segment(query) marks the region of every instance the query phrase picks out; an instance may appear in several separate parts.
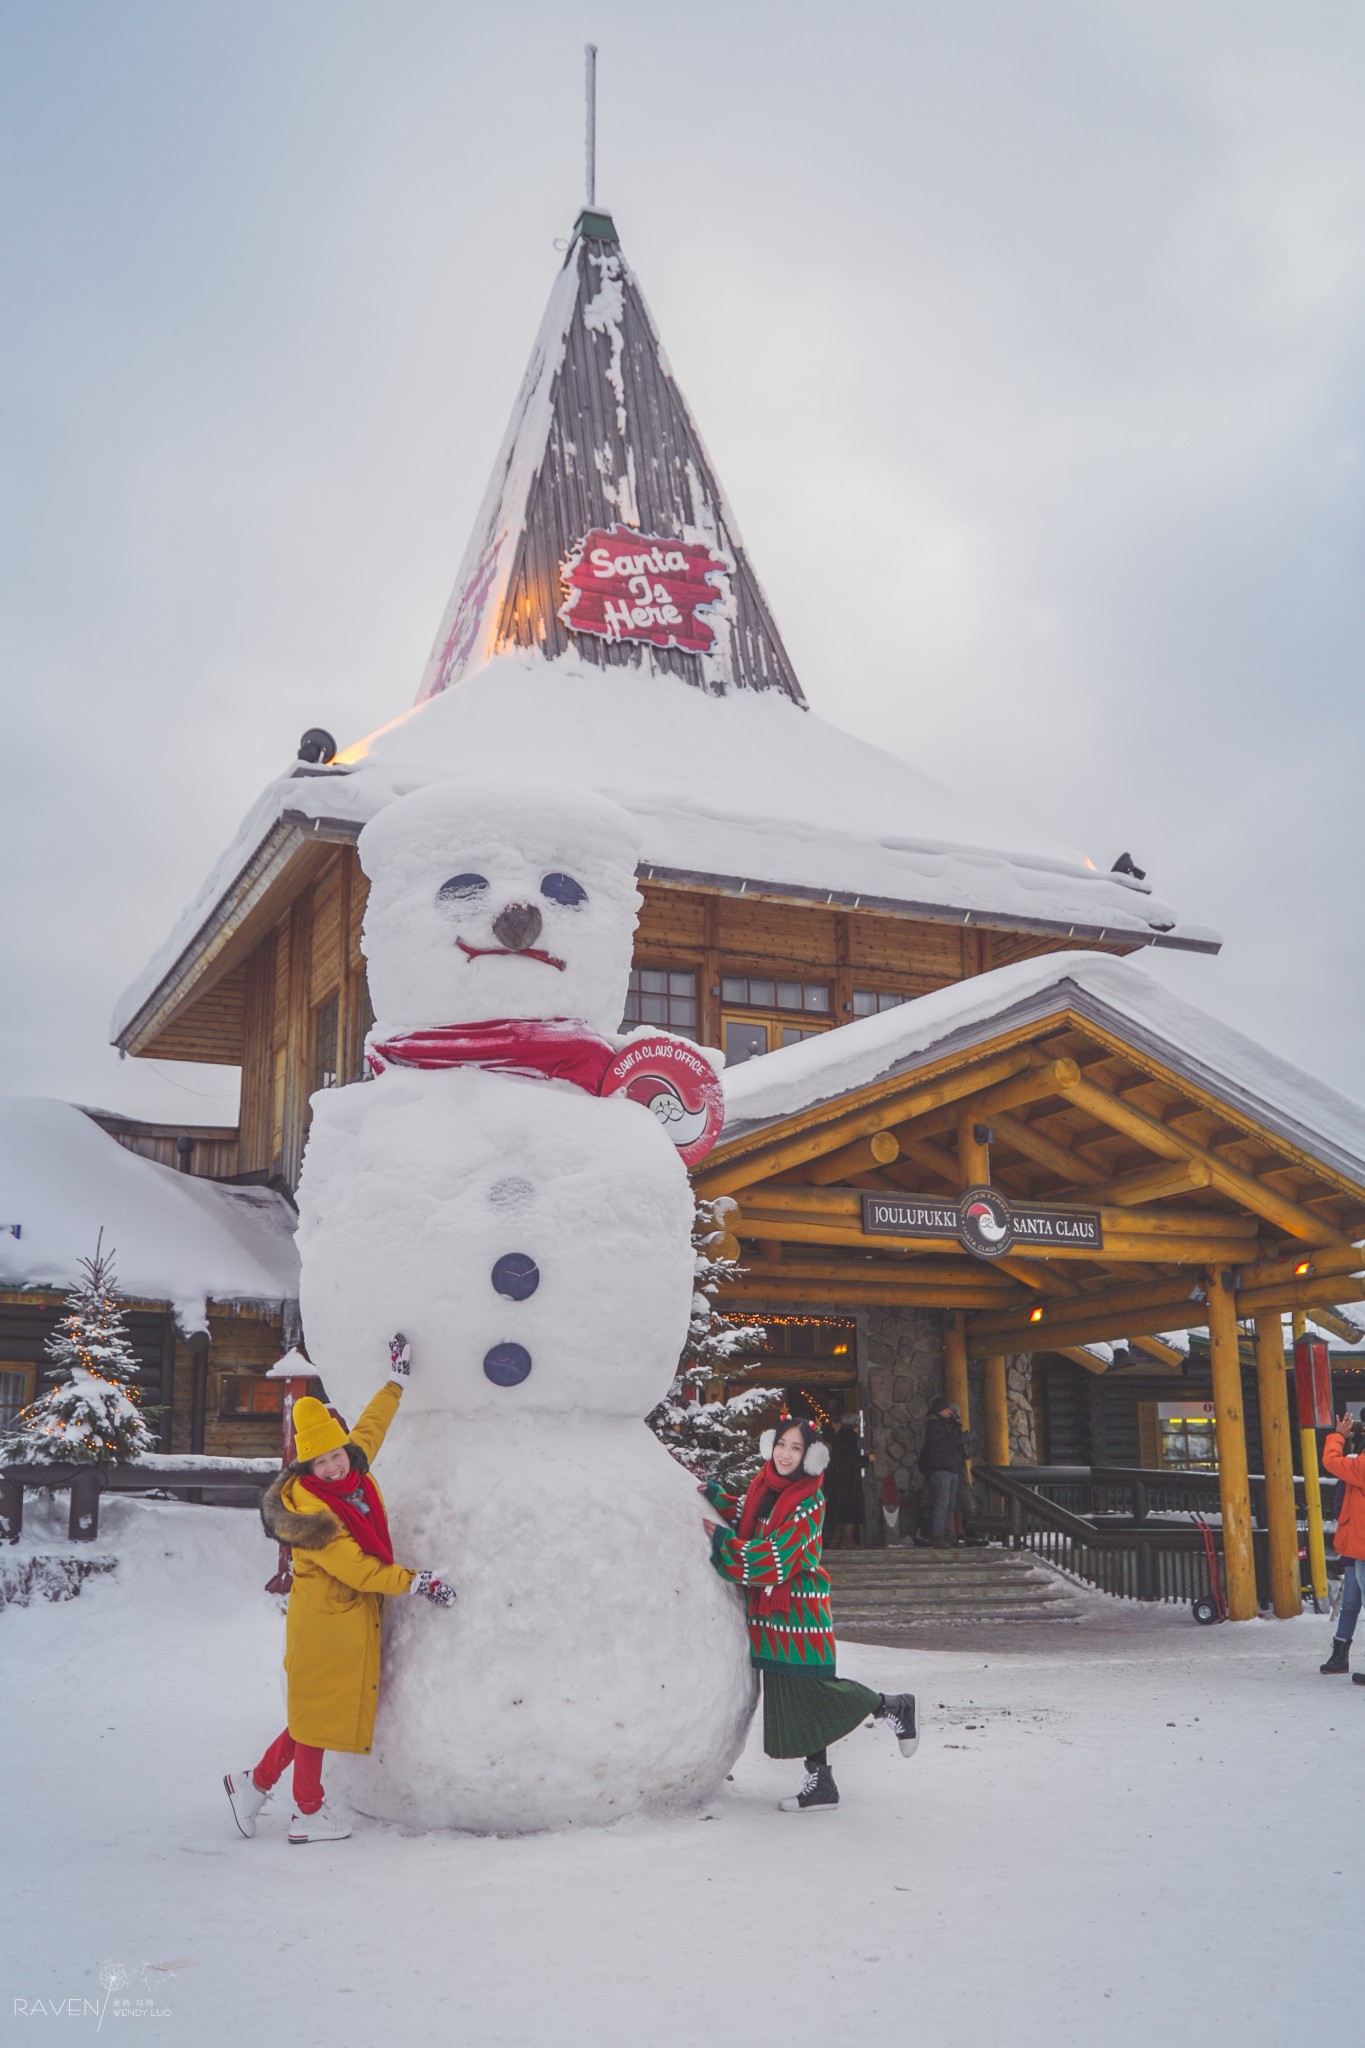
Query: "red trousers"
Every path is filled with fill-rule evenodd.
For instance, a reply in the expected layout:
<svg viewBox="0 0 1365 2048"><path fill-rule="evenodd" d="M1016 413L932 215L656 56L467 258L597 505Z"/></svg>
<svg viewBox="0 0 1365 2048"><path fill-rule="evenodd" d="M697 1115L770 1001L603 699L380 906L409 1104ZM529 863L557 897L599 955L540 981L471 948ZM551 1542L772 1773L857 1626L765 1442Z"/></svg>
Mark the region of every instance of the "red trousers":
<svg viewBox="0 0 1365 2048"><path fill-rule="evenodd" d="M322 1748L295 1742L286 1729L270 1746L252 1773L256 1786L263 1791L271 1789L292 1760L294 1801L298 1812L305 1814L315 1813L322 1805L324 1796L321 1775L324 1752Z"/></svg>

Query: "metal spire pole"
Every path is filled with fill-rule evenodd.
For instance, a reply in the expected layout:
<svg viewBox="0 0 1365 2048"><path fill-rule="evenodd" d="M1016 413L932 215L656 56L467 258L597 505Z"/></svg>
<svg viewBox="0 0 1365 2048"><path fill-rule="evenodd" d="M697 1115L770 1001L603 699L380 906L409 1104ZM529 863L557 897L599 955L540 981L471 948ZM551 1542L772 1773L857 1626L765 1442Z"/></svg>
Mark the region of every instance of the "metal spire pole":
<svg viewBox="0 0 1365 2048"><path fill-rule="evenodd" d="M589 208L595 205L596 141L596 70L597 46L590 43L585 46L586 136L585 141L586 175L586 202Z"/></svg>

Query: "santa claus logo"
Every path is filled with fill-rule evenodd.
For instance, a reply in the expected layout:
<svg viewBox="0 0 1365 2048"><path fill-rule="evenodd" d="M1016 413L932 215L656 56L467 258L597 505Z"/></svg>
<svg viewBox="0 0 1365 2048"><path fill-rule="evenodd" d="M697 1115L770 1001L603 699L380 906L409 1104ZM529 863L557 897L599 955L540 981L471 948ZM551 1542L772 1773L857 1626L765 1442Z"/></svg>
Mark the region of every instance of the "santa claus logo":
<svg viewBox="0 0 1365 2048"><path fill-rule="evenodd" d="M1005 1254L1014 1240L1013 1221L1009 1205L996 1191L986 1186L968 1189L960 1199L958 1206L960 1236L966 1248L981 1257L994 1258Z"/></svg>
<svg viewBox="0 0 1365 2048"><path fill-rule="evenodd" d="M724 1103L720 1080L713 1066L699 1050L683 1040L658 1035L632 1041L607 1068L599 1092L604 1097L621 1091L655 1116L688 1167L705 1157L719 1138L724 1119Z"/></svg>

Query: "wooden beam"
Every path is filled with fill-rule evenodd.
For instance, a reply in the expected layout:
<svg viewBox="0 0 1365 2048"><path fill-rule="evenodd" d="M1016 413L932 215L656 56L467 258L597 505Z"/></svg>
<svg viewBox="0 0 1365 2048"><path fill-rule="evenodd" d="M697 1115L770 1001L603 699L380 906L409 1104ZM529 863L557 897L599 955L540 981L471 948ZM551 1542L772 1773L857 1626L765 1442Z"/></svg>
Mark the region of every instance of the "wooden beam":
<svg viewBox="0 0 1365 2048"><path fill-rule="evenodd" d="M693 1185L703 1198L744 1188L790 1166L822 1156L855 1139L893 1128L929 1109L940 1107L1034 1066L1035 1056L1025 1044L986 1060L953 1071L938 1079L873 1094L863 1107L832 1112L829 1103L781 1121L781 1137L759 1131L719 1145Z"/></svg>
<svg viewBox="0 0 1365 2048"><path fill-rule="evenodd" d="M1078 1346L1039 1346L1040 1349L1045 1348L1081 1366L1086 1370L1098 1376L1104 1375L1109 1369L1107 1363L1090 1352Z"/></svg>
<svg viewBox="0 0 1365 2048"><path fill-rule="evenodd" d="M1102 1183L1106 1177L1105 1169L1094 1164L1024 1120L996 1111L990 1118L999 1140L1074 1185L1084 1186L1088 1183Z"/></svg>
<svg viewBox="0 0 1365 2048"><path fill-rule="evenodd" d="M905 1159L925 1168L934 1176L942 1178L956 1193L958 1185L958 1163L955 1153L929 1139L912 1135L913 1126L900 1126L895 1134L901 1152ZM899 1178L905 1178L903 1171Z"/></svg>
<svg viewBox="0 0 1365 2048"><path fill-rule="evenodd" d="M984 1390L986 1459L994 1466L1008 1466L1010 1462L1010 1445L1006 1375L1007 1360L1003 1354L993 1354L985 1360Z"/></svg>
<svg viewBox="0 0 1365 2048"><path fill-rule="evenodd" d="M910 1282L794 1281L784 1276L781 1280L751 1276L726 1284L718 1298L723 1305L734 1304L747 1305L780 1303L825 1304L849 1307L879 1306L971 1310L998 1306L999 1296L965 1286L958 1288L918 1286Z"/></svg>
<svg viewBox="0 0 1365 2048"><path fill-rule="evenodd" d="M965 1319L960 1312L948 1316L944 1331L945 1383L944 1391L948 1400L956 1404L960 1412L960 1421L964 1432L970 1430L970 1404Z"/></svg>
<svg viewBox="0 0 1365 2048"><path fill-rule="evenodd" d="M1201 1160L1190 1159L1137 1169L1087 1191L1087 1198L1115 1206L1129 1207L1162 1200L1172 1196L1209 1187L1212 1181L1211 1168Z"/></svg>
<svg viewBox="0 0 1365 2048"><path fill-rule="evenodd" d="M893 1164L899 1158L901 1148L895 1135L888 1131L878 1131L811 1162L806 1169L807 1181L818 1186L854 1178L863 1173Z"/></svg>
<svg viewBox="0 0 1365 2048"><path fill-rule="evenodd" d="M1308 1313L1312 1321L1347 1343L1360 1347L1365 1347L1365 1330L1325 1306L1317 1306Z"/></svg>
<svg viewBox="0 0 1365 2048"><path fill-rule="evenodd" d="M1107 1238L1110 1228L1122 1237L1138 1236L1163 1240L1176 1237L1235 1238L1241 1242L1241 1256L1249 1261L1256 1251L1257 1220L1253 1217L1227 1215L1198 1209L1146 1211L1074 1203L1052 1202L1042 1205L1066 1212L1077 1207L1099 1215ZM759 1183L746 1190L740 1209L772 1215L783 1214L840 1225L860 1225L863 1212L861 1190L843 1187L822 1187L786 1182ZM731 1216L728 1227L737 1228Z"/></svg>
<svg viewBox="0 0 1365 2048"><path fill-rule="evenodd" d="M1194 1141L1121 1099L1113 1090L1083 1077L1063 1089L1069 1101L1160 1156L1170 1159L1198 1159L1210 1168L1210 1185L1291 1235L1313 1245L1340 1244L1345 1241L1341 1231L1252 1176L1230 1165Z"/></svg>
<svg viewBox="0 0 1365 2048"><path fill-rule="evenodd" d="M1217 1269L1210 1271L1208 1285L1208 1323L1223 1543L1223 1558L1229 1618L1234 1622L1255 1619L1258 1607L1254 1560L1236 1294L1225 1283L1226 1273Z"/></svg>
<svg viewBox="0 0 1365 2048"><path fill-rule="evenodd" d="M1141 1311L1160 1303L1181 1302L1195 1310L1202 1321L1204 1303L1193 1299L1193 1281L1160 1280L1110 1290L1106 1293L1071 1297L1046 1303L1041 1326L1047 1335L1085 1326L1099 1316L1110 1317L1132 1310ZM1018 1318L1010 1312L981 1314L973 1319L972 1336L974 1348L981 1353L998 1348L1007 1351L1016 1346L1003 1340L1007 1332L1012 1341L1018 1330Z"/></svg>
<svg viewBox="0 0 1365 2048"><path fill-rule="evenodd" d="M1243 1268L1239 1284L1242 1289L1356 1273L1365 1269L1365 1248L1348 1245L1304 1252L1291 1258L1258 1261ZM1300 1273L1299 1268L1307 1263L1308 1273Z"/></svg>
<svg viewBox="0 0 1365 2048"><path fill-rule="evenodd" d="M1277 1618L1293 1618L1302 1612L1299 1572L1297 1517L1285 1354L1281 1316L1277 1313L1263 1313L1255 1318L1255 1351L1273 1608Z"/></svg>
<svg viewBox="0 0 1365 2048"><path fill-rule="evenodd" d="M1233 1237L1188 1237L1182 1235L1164 1239L1124 1231L1118 1234L1106 1226L1103 1251L1083 1246L1052 1246L1036 1261L1044 1271L1056 1263L1087 1262L1202 1265L1215 1261L1237 1264L1246 1256L1246 1240ZM847 1247L907 1254L953 1252L953 1241L934 1238L906 1238L864 1234L853 1222L840 1222L800 1211L765 1208L747 1208L730 1225L741 1237ZM959 1248L963 1258L975 1256Z"/></svg>
<svg viewBox="0 0 1365 2048"><path fill-rule="evenodd" d="M1076 1061L1068 1057L1044 1059L1035 1053L1028 1069L1012 1078L993 1083L971 1097L971 1106L976 1120L991 1121L997 1115L1065 1091L1080 1078L1080 1069Z"/></svg>
<svg viewBox="0 0 1365 2048"><path fill-rule="evenodd" d="M1350 1301L1365 1299L1365 1281L1353 1275L1340 1278L1327 1277L1246 1289L1239 1294L1243 1314L1254 1315L1264 1309L1293 1310L1311 1310L1319 1305L1329 1307Z"/></svg>
<svg viewBox="0 0 1365 2048"><path fill-rule="evenodd" d="M977 1137L979 1111L972 1100L959 1103L957 1108L956 1127L957 1184L960 1189L988 1184L990 1177L990 1156L988 1144Z"/></svg>
<svg viewBox="0 0 1365 2048"><path fill-rule="evenodd" d="M1152 1336L1135 1336L1131 1341L1134 1346L1165 1366L1179 1369L1184 1366L1186 1354L1177 1348L1164 1342L1159 1338Z"/></svg>
<svg viewBox="0 0 1365 2048"><path fill-rule="evenodd" d="M801 1258L773 1262L770 1269L760 1260L746 1263L743 1274L752 1278L766 1277L799 1283L806 1279L837 1281L855 1286L864 1284L962 1287L967 1286L977 1293L998 1295L1002 1301L1027 1301L1027 1295L998 1270L1003 1261L994 1263L920 1259L898 1261L858 1259Z"/></svg>

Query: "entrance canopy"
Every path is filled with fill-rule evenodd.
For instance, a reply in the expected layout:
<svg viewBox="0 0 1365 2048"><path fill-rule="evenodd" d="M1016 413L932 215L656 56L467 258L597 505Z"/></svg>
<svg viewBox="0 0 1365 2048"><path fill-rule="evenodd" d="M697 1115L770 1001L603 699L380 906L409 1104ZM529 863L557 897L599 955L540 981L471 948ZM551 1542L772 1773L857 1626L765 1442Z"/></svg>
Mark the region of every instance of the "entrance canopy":
<svg viewBox="0 0 1365 2048"><path fill-rule="evenodd" d="M1176 1356L1157 1334L1209 1325L1211 1290L1234 1301L1237 1318L1365 1300L1365 1110L1176 997L1130 963L1073 952L999 969L747 1064L728 1077L726 1133L696 1179L701 1196L733 1198L725 1227L742 1242L746 1275L725 1292L725 1305L766 1302L951 1309L960 1341L978 1357L1130 1339L1157 1356Z"/></svg>

